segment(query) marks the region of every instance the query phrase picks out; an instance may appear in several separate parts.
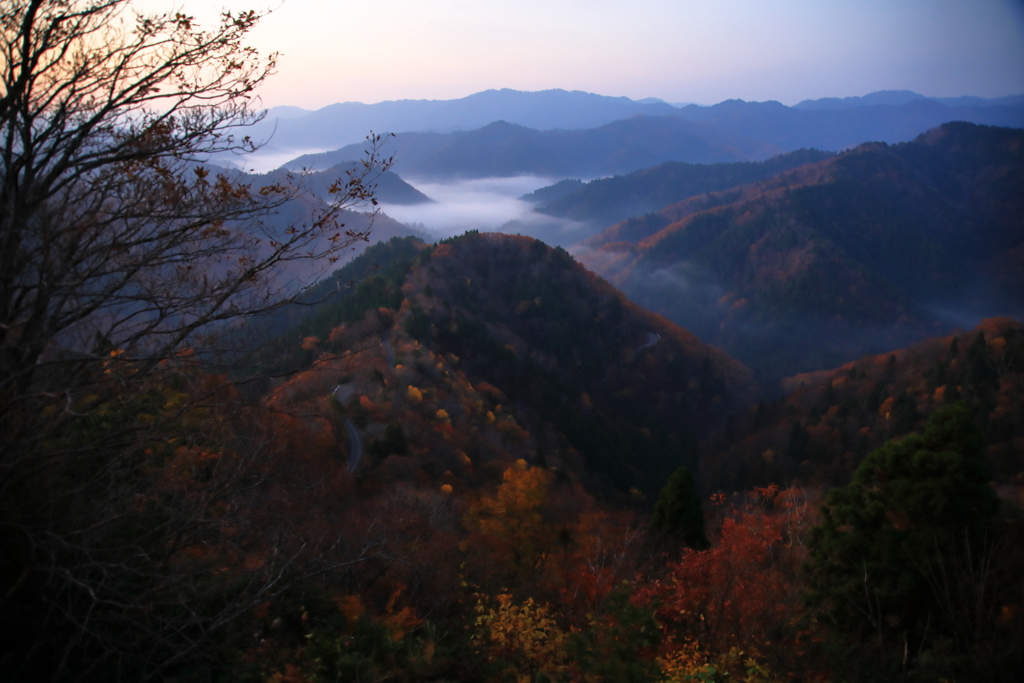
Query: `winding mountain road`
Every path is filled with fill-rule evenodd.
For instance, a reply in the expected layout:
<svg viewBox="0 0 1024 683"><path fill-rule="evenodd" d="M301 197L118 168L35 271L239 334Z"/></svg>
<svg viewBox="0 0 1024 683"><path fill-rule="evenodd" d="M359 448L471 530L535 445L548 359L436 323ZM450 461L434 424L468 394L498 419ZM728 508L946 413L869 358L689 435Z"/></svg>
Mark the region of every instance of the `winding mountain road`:
<svg viewBox="0 0 1024 683"><path fill-rule="evenodd" d="M387 362L389 367L394 367L395 363L395 355L393 350L390 344L387 333L382 336L382 343L385 349L386 353Z"/></svg>
<svg viewBox="0 0 1024 683"><path fill-rule="evenodd" d="M661 335L653 332L647 332L647 341L635 349L628 353L625 363L631 362L636 356L640 352L656 344L661 339ZM609 378L613 370L621 364L617 361L609 367L599 384L604 384Z"/></svg>
<svg viewBox="0 0 1024 683"><path fill-rule="evenodd" d="M353 421L350 417L346 417L344 423L347 432L349 436L349 453L347 467L348 472L354 472L360 464L364 449L362 439ZM339 383L331 395L336 396L342 387Z"/></svg>
<svg viewBox="0 0 1024 683"><path fill-rule="evenodd" d="M356 470L361 460L363 453L363 443L354 423L351 418L345 418L345 426L348 433L350 442L347 469L350 473Z"/></svg>
<svg viewBox="0 0 1024 683"><path fill-rule="evenodd" d="M661 338L660 334L649 332L647 334L648 339L647 342L640 346L632 352L631 357L633 357L639 352L652 346L658 342Z"/></svg>

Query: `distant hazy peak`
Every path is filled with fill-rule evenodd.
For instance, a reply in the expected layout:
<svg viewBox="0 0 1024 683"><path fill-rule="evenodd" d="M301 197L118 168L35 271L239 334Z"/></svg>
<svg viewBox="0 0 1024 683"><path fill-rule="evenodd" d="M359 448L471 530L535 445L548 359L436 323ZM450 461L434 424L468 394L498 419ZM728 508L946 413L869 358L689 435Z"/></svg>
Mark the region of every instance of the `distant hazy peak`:
<svg viewBox="0 0 1024 683"><path fill-rule="evenodd" d="M580 90L550 89L535 91L524 91L508 88L482 90L461 98L443 99L414 99L386 100L370 104L353 101L340 102L324 106L316 112L341 107L377 107L389 105L431 104L438 105L474 104L483 102L496 103L510 102L521 103L525 100L542 101L572 101L589 100L627 104L669 104L662 99L650 97L639 100L633 100L625 96L607 96Z"/></svg>
<svg viewBox="0 0 1024 683"><path fill-rule="evenodd" d="M294 119L303 117L313 112L300 107L288 105L282 105L273 107L267 110L267 119Z"/></svg>
<svg viewBox="0 0 1024 683"><path fill-rule="evenodd" d="M805 100L797 104L793 108L808 110L826 110L847 109L868 106L900 106L911 102L927 100L951 107L972 107L1017 106L1024 105L1024 95L1019 95L996 98L984 98L972 96L950 97L928 97L909 90L889 90L874 92L861 97L827 98L812 100Z"/></svg>
<svg viewBox="0 0 1024 683"><path fill-rule="evenodd" d="M862 96L847 97L843 98L830 97L813 100L808 99L796 104L795 108L812 110L841 109L877 105L887 105L891 106L905 104L911 101L928 98L918 93L907 90L893 90L889 91L878 91Z"/></svg>

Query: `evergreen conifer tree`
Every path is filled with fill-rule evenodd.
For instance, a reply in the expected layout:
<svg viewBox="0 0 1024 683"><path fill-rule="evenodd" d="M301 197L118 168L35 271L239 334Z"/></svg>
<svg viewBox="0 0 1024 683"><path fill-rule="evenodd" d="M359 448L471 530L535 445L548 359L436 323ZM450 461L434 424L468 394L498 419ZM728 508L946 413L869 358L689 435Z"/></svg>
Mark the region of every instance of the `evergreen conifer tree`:
<svg viewBox="0 0 1024 683"><path fill-rule="evenodd" d="M692 475L684 465L678 468L670 477L659 495L651 521L652 530L664 539L680 540L688 547L698 550L707 549L710 545L704 529L704 519L699 498L697 496Z"/></svg>

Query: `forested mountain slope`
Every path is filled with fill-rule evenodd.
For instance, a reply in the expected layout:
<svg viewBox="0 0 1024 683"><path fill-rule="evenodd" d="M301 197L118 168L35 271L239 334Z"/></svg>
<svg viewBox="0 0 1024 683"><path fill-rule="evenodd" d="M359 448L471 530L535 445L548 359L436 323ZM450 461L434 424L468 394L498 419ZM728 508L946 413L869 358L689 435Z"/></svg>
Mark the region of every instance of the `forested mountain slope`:
<svg viewBox="0 0 1024 683"><path fill-rule="evenodd" d="M623 175L593 180L573 187L563 180L561 184L540 189L524 199L531 200L536 197L539 204L535 210L547 215L584 222L605 227L629 218L657 211L665 206L691 197L760 181L782 171L830 158L834 154L817 150L799 150L758 162L745 162L702 164L679 162L669 162ZM555 198L548 200L549 193L558 193Z"/></svg>
<svg viewBox="0 0 1024 683"><path fill-rule="evenodd" d="M990 473L1001 483L1024 477L1024 324L1005 318L986 319L978 328L922 341L909 347L859 359L834 369L790 377L783 382L788 395L776 401L763 401L740 415L727 432L717 436L709 446L704 465L705 485L712 489L740 489L773 483L816 486L845 485L867 453L882 445L886 440L923 429L931 415L944 406L963 400L970 408L985 440L985 459Z"/></svg>
<svg viewBox="0 0 1024 683"><path fill-rule="evenodd" d="M542 619L539 642L556 643L528 662L555 662L566 671L637 672L633 680L657 680L672 671L765 671L782 680L824 679L851 670L849 652L858 652L855 680L889 680L905 666L904 602L926 623L912 671L963 672L987 665L1000 676L1019 664L1020 615L1011 608L1020 603L1019 500L1024 415L1021 411L1024 327L1008 319L786 382L787 398L741 407L752 388L743 367L657 317L632 305L565 254L528 238L470 233L433 247L405 238L378 245L335 277L340 280L376 261L379 272L318 309L281 342L302 344L289 378L270 389L264 402L289 418L294 441L306 447L290 458L313 475L335 469L308 490L335 492L329 519L356 542L378 542L387 551L332 573L326 600L303 595L301 609L279 600L259 622L268 634L260 653L288 650L298 670L350 674L360 666L406 674L443 672L448 680L473 680L481 666L519 672L494 642L494 633L520 633L529 619ZM979 502L989 543L976 545L993 580L989 605L975 620L978 635L958 643L954 659L933 664L932 651L950 652L949 639L970 611L927 582L930 561L957 568L959 547L938 546L936 531L963 539L966 523L948 511ZM684 551L677 540L662 546L644 494L671 466L683 463L699 472L712 548ZM863 607L825 572L861 579L861 557L825 551L858 538L905 574L912 589L886 593L882 636L861 638L860 624L832 620L842 607ZM914 458L901 457L895 476L871 464L914 446ZM927 554L891 545L914 533L928 542ZM998 501L982 464L982 452L1002 501ZM846 491L823 495L821 487L848 484ZM887 577L870 574L871 589ZM709 632L706 621L729 626ZM842 504L860 491L867 499ZM451 636L465 633L472 647Z"/></svg>
<svg viewBox="0 0 1024 683"><path fill-rule="evenodd" d="M293 369L308 369L274 392L275 396L305 395L320 406L336 385L370 412L368 439L383 437L387 423L402 423L406 440L426 449L406 467L423 468L427 460L439 459L445 470L460 471L463 455L476 465L522 459L605 482L598 487L655 491L678 465L698 466L698 443L758 396L749 370L675 325L628 302L621 294L573 261L566 252L525 237L470 233L433 248L420 244L415 258L407 246L398 248L382 271L383 281L366 280L349 295L361 308L300 327L305 355L296 357ZM384 256L380 246L365 258ZM435 427L448 435L439 442Z"/></svg>
<svg viewBox="0 0 1024 683"><path fill-rule="evenodd" d="M666 207L656 214L628 220L589 240L581 260L622 288L635 302L663 314L752 367L771 384L784 375L834 366L870 352L879 352L948 330L952 324L986 315L1019 315L1024 308L1024 222L1024 134L1021 130L948 123L909 143L893 146L871 142L829 160L787 171L763 182L699 196Z"/></svg>

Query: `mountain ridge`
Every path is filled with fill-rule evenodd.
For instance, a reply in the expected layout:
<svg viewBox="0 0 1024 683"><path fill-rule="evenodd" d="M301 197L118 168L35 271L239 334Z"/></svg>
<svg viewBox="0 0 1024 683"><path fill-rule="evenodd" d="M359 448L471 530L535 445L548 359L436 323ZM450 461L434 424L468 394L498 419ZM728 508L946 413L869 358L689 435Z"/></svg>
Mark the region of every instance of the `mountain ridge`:
<svg viewBox="0 0 1024 683"><path fill-rule="evenodd" d="M662 313L764 373L766 358L777 357L776 373L789 374L816 364L822 368L876 349L895 348L941 331L948 322L940 308L1009 312L1024 309L1018 256L1024 249L1024 237L1018 217L1023 209L1018 188L1024 184L1021 130L949 123L910 142L890 147L882 143L865 144L829 160L783 172L766 181L693 198L666 207L657 214L619 223L585 244L580 260L621 287L636 302Z"/></svg>
<svg viewBox="0 0 1024 683"><path fill-rule="evenodd" d="M540 131L504 121L495 121L477 130L451 133L405 133L388 140L396 159L394 170L409 177L458 178L509 176L531 174L553 177L573 175L594 176L632 171L674 160L707 163L761 159L779 154L782 150L741 135L725 134L704 124L684 121L672 116L638 116L612 122L595 129ZM332 152L299 156L284 166L291 169L313 165L327 165L364 156L365 144L347 146Z"/></svg>
<svg viewBox="0 0 1024 683"><path fill-rule="evenodd" d="M526 92L505 89L485 91L454 100L403 100L366 104L355 102L339 103L306 113L296 107L274 107L263 121L238 132L263 143L262 153L281 156L290 150L297 154L311 150L332 150L360 142L371 130L379 134L421 132L443 133L475 130L499 120L540 130L587 130L640 114L652 116L676 116L692 122L711 123L722 134L752 137L786 151L807 147L837 151L872 139L892 143L910 140L922 131L955 119L982 124L1018 127L1024 126L1024 95L988 99L974 97L930 98L908 91L878 92L859 97L806 100L790 108L775 101L759 102L729 100L713 105L671 105L651 97L637 102L624 97L608 97L580 91L553 90Z"/></svg>

